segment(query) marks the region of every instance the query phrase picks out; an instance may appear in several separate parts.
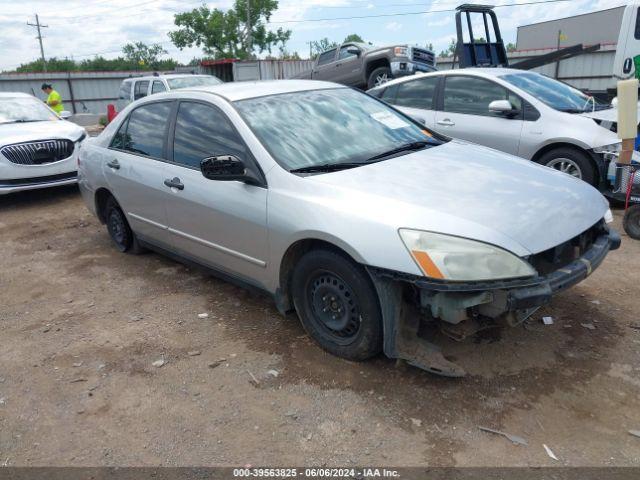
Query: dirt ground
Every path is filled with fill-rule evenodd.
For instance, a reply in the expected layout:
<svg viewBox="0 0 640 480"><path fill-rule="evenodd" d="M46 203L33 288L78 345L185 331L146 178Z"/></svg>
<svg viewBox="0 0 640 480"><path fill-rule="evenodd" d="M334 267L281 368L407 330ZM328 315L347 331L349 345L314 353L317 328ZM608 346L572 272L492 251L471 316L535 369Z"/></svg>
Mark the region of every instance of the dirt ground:
<svg viewBox="0 0 640 480"><path fill-rule="evenodd" d="M452 353L471 373L464 379L444 379L381 357L365 363L353 363L327 355L308 339L295 317L281 318L270 300L151 253L139 256L122 255L112 248L105 228L88 213L75 188L24 193L0 198L0 466L262 465L515 466L640 466L640 439L627 432L640 429L640 243L623 235L623 243L590 278L555 299L525 326L505 331L499 341L462 344ZM526 438L529 446L515 445L502 437L478 430L478 425L501 430ZM554 325L542 325L542 315L554 316ZM543 449L545 443L560 460L552 460ZM617 211L615 225L620 229L621 212Z"/></svg>

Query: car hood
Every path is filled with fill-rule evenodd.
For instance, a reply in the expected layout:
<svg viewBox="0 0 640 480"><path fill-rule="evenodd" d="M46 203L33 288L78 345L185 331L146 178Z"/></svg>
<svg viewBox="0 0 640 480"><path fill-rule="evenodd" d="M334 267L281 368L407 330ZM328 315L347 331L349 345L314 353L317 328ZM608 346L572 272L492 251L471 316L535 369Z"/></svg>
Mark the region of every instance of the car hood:
<svg viewBox="0 0 640 480"><path fill-rule="evenodd" d="M579 114L579 115L597 120L609 122L617 122L618 111L617 107L613 107L605 110L601 110L593 112ZM640 103L638 106L638 116L640 119Z"/></svg>
<svg viewBox="0 0 640 480"><path fill-rule="evenodd" d="M378 221L393 224L394 228L411 228L470 238L500 246L520 256L525 256L547 250L576 236L591 227L604 217L609 204L598 191L583 181L546 167L488 148L455 140L446 144L362 167L336 172L311 176L306 179L337 190L323 193L349 203L350 214L374 216Z"/></svg>
<svg viewBox="0 0 640 480"><path fill-rule="evenodd" d="M5 145L24 142L57 138L68 139L74 141L78 139L85 131L83 128L69 121L59 121L46 121L23 123L0 124L0 145Z"/></svg>

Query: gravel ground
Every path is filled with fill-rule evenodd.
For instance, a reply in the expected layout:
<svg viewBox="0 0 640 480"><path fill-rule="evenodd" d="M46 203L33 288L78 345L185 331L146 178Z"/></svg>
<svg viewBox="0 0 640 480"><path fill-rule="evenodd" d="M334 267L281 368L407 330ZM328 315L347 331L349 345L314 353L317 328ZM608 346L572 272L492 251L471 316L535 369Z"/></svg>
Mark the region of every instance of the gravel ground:
<svg viewBox="0 0 640 480"><path fill-rule="evenodd" d="M640 243L623 235L623 243L588 280L559 296L524 327L504 331L500 339L451 346L450 353L471 372L467 379L444 379L381 357L365 363L353 363L327 355L308 339L295 317L281 318L270 299L242 289L152 253L136 256L119 254L111 246L104 227L87 212L75 187L0 197L0 237L3 250L0 277L0 466L262 465L515 466L529 465L640 466L640 439L627 432L640 429L640 307ZM515 445L500 436L478 430L478 425L497 429L526 438L529 446ZM542 315L554 316L554 325L542 325ZM546 455L544 443L557 455L557 461ZM621 212L616 212L616 226L620 228Z"/></svg>

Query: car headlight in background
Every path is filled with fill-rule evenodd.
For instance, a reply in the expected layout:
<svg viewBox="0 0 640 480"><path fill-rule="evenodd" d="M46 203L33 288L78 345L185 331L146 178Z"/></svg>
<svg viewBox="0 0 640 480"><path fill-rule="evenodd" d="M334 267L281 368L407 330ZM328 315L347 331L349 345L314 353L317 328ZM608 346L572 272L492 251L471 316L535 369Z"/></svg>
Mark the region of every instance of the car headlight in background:
<svg viewBox="0 0 640 480"><path fill-rule="evenodd" d="M498 247L480 242L442 234L400 228L399 232L402 240L425 276L436 279L455 281L473 281L515 278L535 276L536 272L530 264L513 254Z"/></svg>
<svg viewBox="0 0 640 480"><path fill-rule="evenodd" d="M604 220L606 224L608 224L612 223L614 219L613 216L612 211L609 209L607 209L606 213L605 211Z"/></svg>
<svg viewBox="0 0 640 480"><path fill-rule="evenodd" d="M622 147L621 141L616 143L607 145L594 148L593 150L595 153L603 155L604 159L608 161L617 161L620 152Z"/></svg>
<svg viewBox="0 0 640 480"><path fill-rule="evenodd" d="M406 47L395 47L394 50L394 55L397 56L409 57L410 48L405 46Z"/></svg>

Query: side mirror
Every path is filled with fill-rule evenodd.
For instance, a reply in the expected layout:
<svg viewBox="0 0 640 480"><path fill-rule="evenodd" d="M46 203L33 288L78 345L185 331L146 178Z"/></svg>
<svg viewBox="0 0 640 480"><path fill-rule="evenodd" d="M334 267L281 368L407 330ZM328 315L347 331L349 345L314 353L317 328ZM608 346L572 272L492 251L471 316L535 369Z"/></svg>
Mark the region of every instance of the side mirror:
<svg viewBox="0 0 640 480"><path fill-rule="evenodd" d="M66 120L70 118L72 115L72 113L68 111L63 111L59 113L59 117Z"/></svg>
<svg viewBox="0 0 640 480"><path fill-rule="evenodd" d="M240 159L232 155L222 155L205 158L201 161L200 166L201 171L204 177L211 180L226 181L240 181L251 184L258 184L257 180L247 169L244 162Z"/></svg>
<svg viewBox="0 0 640 480"><path fill-rule="evenodd" d="M359 56L360 54L360 50L356 48L348 48L347 51L348 54Z"/></svg>
<svg viewBox="0 0 640 480"><path fill-rule="evenodd" d="M495 100L489 104L488 108L490 112L498 114L507 116L516 114L519 110L514 109L511 103L507 100Z"/></svg>

